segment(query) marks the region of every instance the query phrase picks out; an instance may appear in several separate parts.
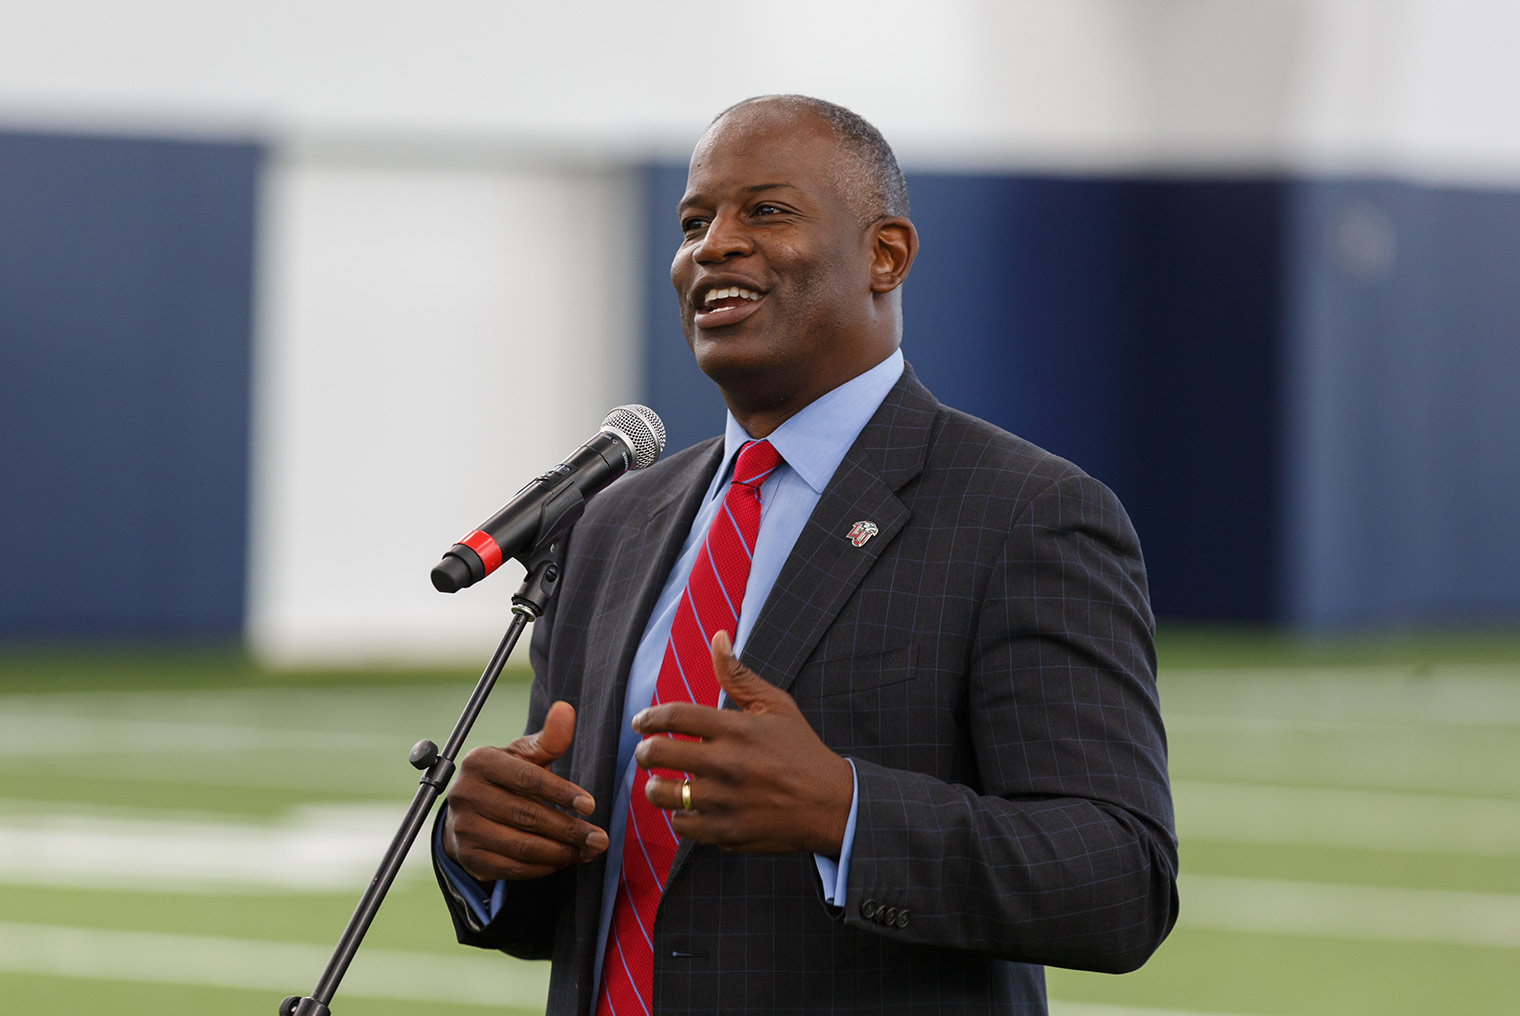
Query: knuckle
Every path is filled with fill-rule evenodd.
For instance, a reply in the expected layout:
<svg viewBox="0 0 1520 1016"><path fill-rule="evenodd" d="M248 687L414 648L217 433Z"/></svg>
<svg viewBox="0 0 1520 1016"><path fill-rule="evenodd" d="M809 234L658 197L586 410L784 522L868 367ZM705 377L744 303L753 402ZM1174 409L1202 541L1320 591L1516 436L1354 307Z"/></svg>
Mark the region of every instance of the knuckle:
<svg viewBox="0 0 1520 1016"><path fill-rule="evenodd" d="M504 854L520 864L526 866L549 864L559 864L565 861L567 852L550 843L529 838L514 838L506 847Z"/></svg>
<svg viewBox="0 0 1520 1016"><path fill-rule="evenodd" d="M453 836L457 839L470 837L476 817L473 813L458 811L451 807L447 817L445 827L446 833Z"/></svg>
<svg viewBox="0 0 1520 1016"><path fill-rule="evenodd" d="M498 786L522 793L531 793L537 790L544 774L542 770L523 760L512 756L503 756L495 774L495 782Z"/></svg>
<svg viewBox="0 0 1520 1016"><path fill-rule="evenodd" d="M723 815L730 812L727 794L718 781L712 781L699 789L694 788L693 798L695 806L705 815Z"/></svg>
<svg viewBox="0 0 1520 1016"><path fill-rule="evenodd" d="M461 775L474 775L479 771L489 768L494 756L498 749L482 745L471 749L463 758L460 763L459 770Z"/></svg>
<svg viewBox="0 0 1520 1016"><path fill-rule="evenodd" d="M493 865L489 863L489 855L479 849L462 844L456 851L456 860L466 871L478 880L485 881L494 876L495 870Z"/></svg>
<svg viewBox="0 0 1520 1016"><path fill-rule="evenodd" d="M457 780L449 789L447 797L451 814L457 811L477 811L482 798L482 782L472 777L465 777Z"/></svg>
<svg viewBox="0 0 1520 1016"><path fill-rule="evenodd" d="M505 816L507 823L518 829L533 830L539 827L537 811L529 802L519 801L509 807Z"/></svg>
<svg viewBox="0 0 1520 1016"><path fill-rule="evenodd" d="M538 734L520 736L508 744L504 750L509 755L521 757L530 756L536 753L538 738Z"/></svg>

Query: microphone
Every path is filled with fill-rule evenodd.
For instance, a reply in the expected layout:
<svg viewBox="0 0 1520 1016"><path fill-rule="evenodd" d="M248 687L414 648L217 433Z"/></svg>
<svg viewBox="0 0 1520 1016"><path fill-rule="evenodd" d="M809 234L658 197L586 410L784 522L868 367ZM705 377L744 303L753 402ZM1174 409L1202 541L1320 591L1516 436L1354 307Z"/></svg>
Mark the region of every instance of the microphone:
<svg viewBox="0 0 1520 1016"><path fill-rule="evenodd" d="M652 410L640 404L615 407L606 417L598 433L559 464L528 483L492 517L453 545L431 571L431 580L437 591L451 593L480 581L494 571L505 560L536 550L564 534L583 513L585 502L630 469L642 469L656 462L663 449L666 437L663 423Z"/></svg>

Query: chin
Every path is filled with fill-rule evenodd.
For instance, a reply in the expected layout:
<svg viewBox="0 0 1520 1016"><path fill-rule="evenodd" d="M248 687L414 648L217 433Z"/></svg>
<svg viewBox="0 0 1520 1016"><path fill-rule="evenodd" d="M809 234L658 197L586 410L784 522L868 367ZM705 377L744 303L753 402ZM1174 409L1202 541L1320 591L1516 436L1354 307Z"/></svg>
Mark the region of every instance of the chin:
<svg viewBox="0 0 1520 1016"><path fill-rule="evenodd" d="M775 367L775 354L761 338L743 335L713 336L698 333L690 342L697 366L714 381L721 384L726 376L742 377L759 375Z"/></svg>
<svg viewBox="0 0 1520 1016"><path fill-rule="evenodd" d="M698 366L720 389L730 407L741 407L753 410L769 407L783 401L788 388L787 373L782 365L767 357L741 355L737 349L713 349L703 352L699 343L696 361Z"/></svg>

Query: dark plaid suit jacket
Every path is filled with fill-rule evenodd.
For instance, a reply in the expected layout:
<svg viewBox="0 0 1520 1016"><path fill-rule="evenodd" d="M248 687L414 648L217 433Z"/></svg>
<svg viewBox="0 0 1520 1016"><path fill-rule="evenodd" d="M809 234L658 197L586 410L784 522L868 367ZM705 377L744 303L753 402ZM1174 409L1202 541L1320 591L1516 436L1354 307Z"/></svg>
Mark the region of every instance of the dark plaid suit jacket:
<svg viewBox="0 0 1520 1016"><path fill-rule="evenodd" d="M824 742L856 763L858 819L845 909L825 905L811 855L753 855L682 843L655 925L655 1009L658 1014L820 1012L903 1013L1046 1012L1042 963L1119 972L1140 965L1176 920L1176 850L1144 569L1136 536L1115 495L1075 467L991 425L938 404L907 370L838 468L786 563L743 652L746 664L791 694ZM538 730L549 703L564 698L578 709L576 743L555 769L596 796L595 823L608 822L626 680L638 639L722 452L712 440L622 479L592 502L570 537L559 599L534 629L530 730ZM553 961L548 1013L581 1016L589 1013L604 859L512 887L502 914L482 929L446 890L461 942ZM844 535L860 520L875 522L880 534L857 549Z"/></svg>

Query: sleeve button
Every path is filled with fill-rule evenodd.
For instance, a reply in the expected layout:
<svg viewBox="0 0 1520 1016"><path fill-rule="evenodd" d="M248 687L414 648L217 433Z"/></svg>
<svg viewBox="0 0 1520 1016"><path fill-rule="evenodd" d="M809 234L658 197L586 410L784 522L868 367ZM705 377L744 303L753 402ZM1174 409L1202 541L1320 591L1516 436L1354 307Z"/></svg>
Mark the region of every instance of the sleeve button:
<svg viewBox="0 0 1520 1016"><path fill-rule="evenodd" d="M908 910L904 909L896 914L895 925L900 929L905 928L909 925L910 915Z"/></svg>
<svg viewBox="0 0 1520 1016"><path fill-rule="evenodd" d="M874 919L879 909L877 902L873 899L867 899L860 904L859 911L862 917L868 920Z"/></svg>
<svg viewBox="0 0 1520 1016"><path fill-rule="evenodd" d="M897 919L899 912L897 908L893 907L887 907L881 914L881 920L884 925L889 927L894 925Z"/></svg>

